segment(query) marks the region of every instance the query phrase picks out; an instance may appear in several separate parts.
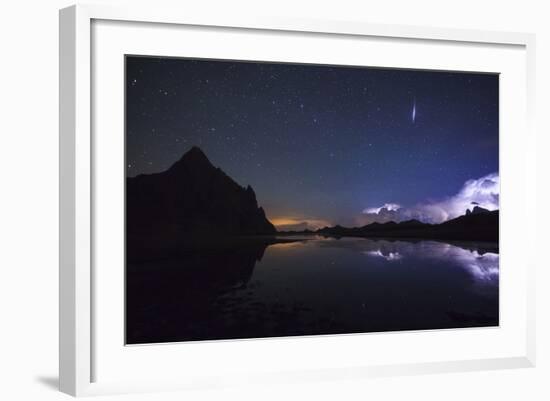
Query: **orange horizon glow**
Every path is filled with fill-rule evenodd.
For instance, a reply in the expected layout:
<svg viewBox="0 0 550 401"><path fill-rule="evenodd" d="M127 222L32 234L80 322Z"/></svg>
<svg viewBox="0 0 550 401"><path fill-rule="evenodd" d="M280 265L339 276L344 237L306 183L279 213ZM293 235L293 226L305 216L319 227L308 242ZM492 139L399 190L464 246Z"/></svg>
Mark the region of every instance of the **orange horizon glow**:
<svg viewBox="0 0 550 401"><path fill-rule="evenodd" d="M302 218L298 217L270 217L269 219L272 224L276 227L281 227L301 224L306 223L309 229L316 229L326 227L332 224L328 221L320 219Z"/></svg>
<svg viewBox="0 0 550 401"><path fill-rule="evenodd" d="M268 249L273 249L286 250L290 249L299 248L303 246L303 242L301 241L295 241L291 242L285 242L277 243L269 245Z"/></svg>

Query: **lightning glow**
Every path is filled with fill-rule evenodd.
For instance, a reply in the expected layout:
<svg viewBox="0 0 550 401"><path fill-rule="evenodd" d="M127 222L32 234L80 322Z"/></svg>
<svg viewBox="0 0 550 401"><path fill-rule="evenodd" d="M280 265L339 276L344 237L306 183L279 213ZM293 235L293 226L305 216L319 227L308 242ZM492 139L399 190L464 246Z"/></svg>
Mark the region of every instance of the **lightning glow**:
<svg viewBox="0 0 550 401"><path fill-rule="evenodd" d="M498 173L494 173L475 179L471 179L465 182L459 192L452 196L440 200L423 202L410 207L402 207L396 203L386 203L380 207L372 207L364 209L361 216L357 218L356 224L362 225L374 222L382 222L393 221L398 222L411 219L417 219L424 222L433 223L440 223L459 216L465 214L466 210L478 206L491 211L499 208L499 196L500 182Z"/></svg>

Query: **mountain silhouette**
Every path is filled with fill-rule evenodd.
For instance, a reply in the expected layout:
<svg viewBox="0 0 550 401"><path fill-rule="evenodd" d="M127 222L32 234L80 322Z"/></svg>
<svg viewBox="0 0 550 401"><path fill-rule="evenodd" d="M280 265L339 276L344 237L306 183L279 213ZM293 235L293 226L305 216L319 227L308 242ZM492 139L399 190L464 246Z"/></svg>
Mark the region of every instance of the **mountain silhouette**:
<svg viewBox="0 0 550 401"><path fill-rule="evenodd" d="M167 170L163 172L126 178L126 216L128 237L165 239L177 237L253 235L275 234L276 230L266 217L263 209L259 207L254 191L250 186L242 187L217 167L213 166L201 149L194 146Z"/></svg>
<svg viewBox="0 0 550 401"><path fill-rule="evenodd" d="M489 212L489 210L478 206L474 206L474 207L470 212L470 208L466 210L466 215L474 214L478 214L485 213Z"/></svg>
<svg viewBox="0 0 550 401"><path fill-rule="evenodd" d="M456 218L439 224L433 224L423 223L417 220L410 220L397 223L392 221L385 223L373 223L360 227L355 227L349 228L340 226L328 227L317 230L316 233L328 236L341 237L347 236L377 238L422 238L431 239L454 240L491 241L498 241L499 235L499 210L491 211L476 206L472 212L467 211L465 215Z"/></svg>

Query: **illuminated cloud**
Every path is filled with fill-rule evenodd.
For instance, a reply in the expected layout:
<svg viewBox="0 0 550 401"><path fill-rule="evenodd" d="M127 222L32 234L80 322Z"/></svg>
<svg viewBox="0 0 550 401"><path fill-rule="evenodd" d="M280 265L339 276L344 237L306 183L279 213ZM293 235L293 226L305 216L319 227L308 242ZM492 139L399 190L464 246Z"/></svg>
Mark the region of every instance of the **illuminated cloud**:
<svg viewBox="0 0 550 401"><path fill-rule="evenodd" d="M395 204L385 204L385 205L377 208L369 208L365 209L361 215L357 217L355 224L358 225L362 225L369 224L374 222L383 223L391 221L395 221L397 222L402 221L407 219L404 216L404 209L399 207L399 205ZM391 205L389 209L386 205L390 205Z"/></svg>
<svg viewBox="0 0 550 401"><path fill-rule="evenodd" d="M455 195L442 200L427 202L418 204L410 208L403 208L395 203L387 203L380 207L376 207L366 208L360 216L356 219L356 223L362 225L377 222L382 223L390 221L394 221L398 222L413 219L417 219L424 222L435 223L440 223L457 217L465 214L466 210L478 206L490 210L495 210L499 208L499 189L500 185L498 173L493 173L483 177L466 181L460 191Z"/></svg>
<svg viewBox="0 0 550 401"><path fill-rule="evenodd" d="M382 209L386 209L388 211L396 211L402 207L398 204L394 203L387 203L380 207L368 208L363 211L363 213L368 214L376 213L376 214L380 213Z"/></svg>
<svg viewBox="0 0 550 401"><path fill-rule="evenodd" d="M457 217L464 214L467 209L471 209L476 205L489 210L495 210L499 208L499 191L500 185L498 173L494 173L477 179L472 179L467 181L456 195L442 201L418 205L414 211L418 216L426 221L437 223Z"/></svg>

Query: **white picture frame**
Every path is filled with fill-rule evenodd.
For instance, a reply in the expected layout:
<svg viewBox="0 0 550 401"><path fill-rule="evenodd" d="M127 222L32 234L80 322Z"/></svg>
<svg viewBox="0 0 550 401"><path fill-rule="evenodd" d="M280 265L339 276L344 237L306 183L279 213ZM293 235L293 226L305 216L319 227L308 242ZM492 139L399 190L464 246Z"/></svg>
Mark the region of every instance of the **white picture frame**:
<svg viewBox="0 0 550 401"><path fill-rule="evenodd" d="M524 130L521 135L522 146L516 146L513 138L501 145L501 156L512 146L518 153L516 161L522 165L518 172L510 175L510 182L523 182L524 195L515 205L525 205L528 197L535 198L535 175L533 115L534 109L534 61L535 37L531 34L368 24L363 22L298 20L290 18L260 18L244 16L238 20L202 15L189 15L181 10L170 11L154 8L114 8L107 6L79 5L60 10L60 301L60 390L74 396L123 392L212 387L239 384L239 377L218 375L210 378L199 372L184 379L169 377L165 380L134 380L130 377L97 381L97 353L95 327L97 320L93 299L97 283L94 269L96 258L93 247L95 223L94 207L95 175L97 155L93 134L92 76L95 63L92 35L94 21L134 22L178 26L225 28L248 31L299 33L348 38L383 38L387 40L416 40L445 44L460 44L464 46L510 46L521 50L521 67L526 79L514 83L526 94L521 101L525 108L521 123ZM359 378L372 376L529 367L535 365L534 292L534 267L537 261L530 255L525 262L525 276L515 284L526 298L521 304L522 334L515 336L519 351L495 355L427 362L411 359L406 363L363 364L355 362L346 367L326 365L314 368L285 369L284 364L274 373L264 372L256 376L247 376L242 381L264 382L322 380L333 378ZM298 340L287 339L282 342L261 340L264 347L286 347ZM369 341L369 337L339 337L343 341ZM533 205L522 216L537 216ZM510 163L505 156L502 160L505 171ZM510 213L510 226L519 224ZM229 342L220 342L219 347L229 347ZM528 219L533 225L535 218Z"/></svg>

